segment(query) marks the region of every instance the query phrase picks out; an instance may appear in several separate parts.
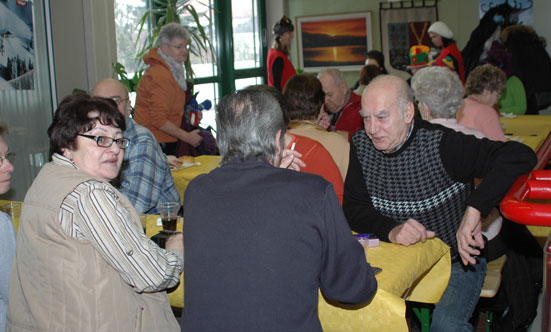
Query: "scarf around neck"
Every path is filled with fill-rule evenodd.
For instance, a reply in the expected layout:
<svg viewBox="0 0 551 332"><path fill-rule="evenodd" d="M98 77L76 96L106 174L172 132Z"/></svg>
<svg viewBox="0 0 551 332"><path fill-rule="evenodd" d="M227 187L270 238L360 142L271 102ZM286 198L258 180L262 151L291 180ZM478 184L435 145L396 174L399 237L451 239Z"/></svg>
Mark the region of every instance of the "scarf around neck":
<svg viewBox="0 0 551 332"><path fill-rule="evenodd" d="M168 55L162 52L162 51L159 47L157 50L158 55L167 63L173 76L182 90L187 91L186 74L185 67L181 64Z"/></svg>

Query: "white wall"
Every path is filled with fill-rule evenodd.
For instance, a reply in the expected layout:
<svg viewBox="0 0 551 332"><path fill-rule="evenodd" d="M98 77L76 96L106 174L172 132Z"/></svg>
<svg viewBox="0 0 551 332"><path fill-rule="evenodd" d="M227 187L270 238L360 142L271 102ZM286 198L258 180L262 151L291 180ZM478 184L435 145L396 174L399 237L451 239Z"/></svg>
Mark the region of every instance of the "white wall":
<svg viewBox="0 0 551 332"><path fill-rule="evenodd" d="M51 0L50 5L52 28L56 85L58 100L69 94L76 88L89 91L98 80L109 77L113 77L112 63L116 62L116 42L114 18L114 0Z"/></svg>
<svg viewBox="0 0 551 332"><path fill-rule="evenodd" d="M271 48L273 38L272 29L275 23L282 18L286 11L283 0L266 0L266 23L267 21L266 34L267 48Z"/></svg>

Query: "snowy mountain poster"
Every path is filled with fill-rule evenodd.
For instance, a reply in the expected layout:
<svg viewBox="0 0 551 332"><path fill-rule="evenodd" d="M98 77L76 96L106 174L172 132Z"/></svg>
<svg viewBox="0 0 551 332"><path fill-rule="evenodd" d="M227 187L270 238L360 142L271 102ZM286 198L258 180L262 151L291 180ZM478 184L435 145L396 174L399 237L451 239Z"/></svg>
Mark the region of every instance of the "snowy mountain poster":
<svg viewBox="0 0 551 332"><path fill-rule="evenodd" d="M22 0L0 0L0 89L7 90L7 89L30 90L34 89L34 72L35 62L33 32L33 18L32 1Z"/></svg>

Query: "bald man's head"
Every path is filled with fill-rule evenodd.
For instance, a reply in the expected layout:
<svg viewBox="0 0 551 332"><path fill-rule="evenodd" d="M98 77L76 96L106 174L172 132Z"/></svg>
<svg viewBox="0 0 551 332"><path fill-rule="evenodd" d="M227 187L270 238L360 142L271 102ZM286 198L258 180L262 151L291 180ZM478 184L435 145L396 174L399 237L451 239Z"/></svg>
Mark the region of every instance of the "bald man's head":
<svg viewBox="0 0 551 332"><path fill-rule="evenodd" d="M107 98L112 99L117 103L118 109L127 119L129 116L131 111L129 97L127 88L123 84L116 80L108 78L100 81L92 88L91 92L91 96Z"/></svg>

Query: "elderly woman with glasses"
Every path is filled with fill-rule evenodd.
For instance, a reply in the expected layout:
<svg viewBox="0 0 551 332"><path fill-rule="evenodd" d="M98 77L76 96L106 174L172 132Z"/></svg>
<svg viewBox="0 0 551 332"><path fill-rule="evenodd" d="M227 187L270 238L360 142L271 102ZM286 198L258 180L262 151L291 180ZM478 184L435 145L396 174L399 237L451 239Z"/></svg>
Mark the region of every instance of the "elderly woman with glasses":
<svg viewBox="0 0 551 332"><path fill-rule="evenodd" d="M138 215L130 202L108 182L118 175L127 141L122 135L125 128L125 119L112 100L82 96L67 96L61 103L48 130L53 160L44 166L27 192L19 223L18 244L11 276L7 326L9 330L125 331L178 331L179 327L171 310L165 290L177 285L183 266L183 239L181 233L171 236L166 243L166 250L159 247L145 236Z"/></svg>
<svg viewBox="0 0 551 332"><path fill-rule="evenodd" d="M188 131L180 128L184 112L188 90L184 65L189 53L188 47L189 31L178 23L169 23L161 28L159 35L159 47L150 49L143 58L148 67L138 85L134 116L137 123L149 129L154 135L166 154L171 155L176 154L177 144L179 140L196 148L203 139L198 130Z"/></svg>
<svg viewBox="0 0 551 332"><path fill-rule="evenodd" d="M0 211L0 331L4 331L5 329L7 304L8 306L9 278L10 272L16 245L15 233L13 224L8 214ZM0 121L0 195L4 194L10 189L11 179L11 174L14 170L13 162L15 159L15 152L9 152L8 146L3 136L8 131L7 127Z"/></svg>

